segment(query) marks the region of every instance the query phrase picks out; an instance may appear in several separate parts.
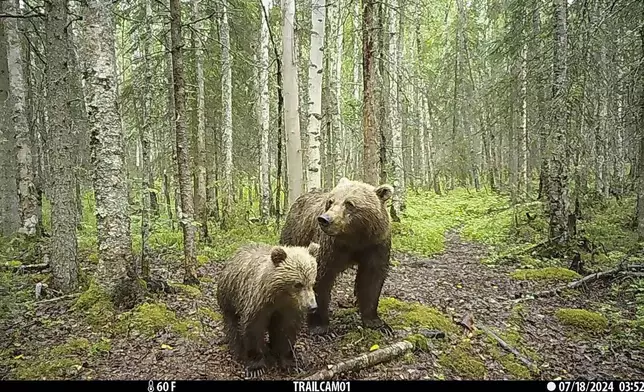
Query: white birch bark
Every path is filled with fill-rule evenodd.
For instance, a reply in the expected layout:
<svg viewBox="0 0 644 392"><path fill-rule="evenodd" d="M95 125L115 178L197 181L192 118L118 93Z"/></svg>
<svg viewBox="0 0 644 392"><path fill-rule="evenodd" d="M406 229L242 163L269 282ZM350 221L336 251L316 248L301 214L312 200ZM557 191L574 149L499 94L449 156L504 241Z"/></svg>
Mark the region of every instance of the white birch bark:
<svg viewBox="0 0 644 392"><path fill-rule="evenodd" d="M18 18L7 18L4 22L7 45L6 53L9 75L10 111L14 130L17 155L18 172L17 183L21 220L21 227L18 231L29 236L35 235L38 222L37 201L34 184L32 155L30 139L31 135L27 117L26 94L26 85L23 64L22 46L20 38ZM18 15L17 0L7 0L3 7L6 13Z"/></svg>
<svg viewBox="0 0 644 392"><path fill-rule="evenodd" d="M261 199L260 203L262 219L265 223L270 214L270 202L271 198L270 181L269 140L270 112L269 78L269 34L268 27L264 11L268 14L271 7L271 0L262 0L262 5L263 9L260 14L261 24L260 30L259 81L259 108L260 136L260 177Z"/></svg>
<svg viewBox="0 0 644 392"><path fill-rule="evenodd" d="M399 78L399 49L398 45L399 25L398 0L390 0L389 8L393 11L390 13L389 36L389 71L390 79L388 99L389 99L387 104L392 135L392 146L393 182L394 192L392 204L394 214L399 218L402 204L403 182L404 172L402 154L402 131L400 114L399 109L399 97L400 89L398 84Z"/></svg>
<svg viewBox="0 0 644 392"><path fill-rule="evenodd" d="M326 9L325 4L325 0L312 0L312 18L311 43L309 73L309 97L308 120L308 140L309 144L308 161L308 191L321 188L320 142L321 138L322 98L323 65Z"/></svg>
<svg viewBox="0 0 644 392"><path fill-rule="evenodd" d="M223 228L227 227L233 203L233 179L232 175L233 165L232 121L232 87L231 64L230 40L227 3L222 3L222 11L220 27L221 44L222 78L222 132L222 146L224 154L223 171L224 178L223 187L224 199L223 214L224 218L222 222Z"/></svg>
<svg viewBox="0 0 644 392"><path fill-rule="evenodd" d="M299 101L297 79L297 65L295 53L294 25L295 19L295 0L282 0L282 70L284 105L284 122L286 138L286 145L288 176L288 201L289 207L302 194L303 188L302 154L299 117Z"/></svg>
<svg viewBox="0 0 644 392"><path fill-rule="evenodd" d="M328 75L329 79L329 92L330 98L328 104L331 128L330 133L332 140L332 144L326 144L325 146L331 154L327 154L332 160L333 174L333 180L335 184L344 174L344 168L342 152L343 139L342 134L340 113L341 103L341 86L340 82L341 78L342 44L342 25L340 19L341 0L334 0L327 5L329 22L329 27L326 40L328 49L329 63Z"/></svg>

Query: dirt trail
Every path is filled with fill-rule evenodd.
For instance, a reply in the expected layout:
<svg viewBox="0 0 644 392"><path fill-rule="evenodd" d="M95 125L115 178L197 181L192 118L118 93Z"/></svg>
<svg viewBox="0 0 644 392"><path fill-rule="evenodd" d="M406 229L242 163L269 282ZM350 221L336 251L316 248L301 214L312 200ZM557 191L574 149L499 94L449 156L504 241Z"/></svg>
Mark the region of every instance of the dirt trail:
<svg viewBox="0 0 644 392"><path fill-rule="evenodd" d="M385 284L383 295L434 307L458 322L467 313L474 315L474 322L503 330L510 328L513 303L510 299L515 293L543 289L547 284L532 283L524 284L509 277L510 267L486 266L480 262L486 253L485 247L462 241L456 232L448 232L445 252L432 258L424 258L412 255L394 254L395 266ZM540 378L621 378L644 379L644 350L625 350L607 334L594 338L577 335L558 324L553 315L558 307L576 307L595 310L597 297L607 292L599 282L590 288L593 295L584 293L568 298L555 298L529 301L524 304L523 319L519 332L523 340L522 346L537 353L542 371ZM243 372L241 366L234 362L222 344L221 322L201 318L204 329L201 341L187 340L169 332L152 337L113 335L109 354L103 358L88 360L76 374L75 378L117 379L241 379ZM332 305L332 325L339 336L322 343L314 341L304 333L296 347L301 373L286 374L272 370L263 379L276 379L297 377L343 359L348 359L368 349L345 339L346 334L359 329L357 318L339 320L340 309L337 304L353 300L353 280L356 272L350 270L339 278L334 290ZM98 338L96 332L67 310L71 302L62 302L40 307L36 316L25 314L18 317L7 331L25 353L64 342L70 336L83 336L92 341ZM439 365L440 349L433 347L428 352L418 353L413 358L399 359L345 377L353 379L459 379L459 373ZM203 281L198 299L179 294L160 297L179 317L196 317L200 307L218 311L215 299L215 283ZM504 367L490 355L491 343L483 336L472 336L473 357L485 364L487 379L513 378ZM221 264L213 262L200 269L202 276L214 278ZM63 322L43 327L42 318L59 317ZM180 281L181 270L171 271L173 281ZM383 342L381 346L401 338L392 337ZM610 303L609 299L601 297L602 303ZM449 343L456 345L461 337ZM16 329L22 330L16 339Z"/></svg>

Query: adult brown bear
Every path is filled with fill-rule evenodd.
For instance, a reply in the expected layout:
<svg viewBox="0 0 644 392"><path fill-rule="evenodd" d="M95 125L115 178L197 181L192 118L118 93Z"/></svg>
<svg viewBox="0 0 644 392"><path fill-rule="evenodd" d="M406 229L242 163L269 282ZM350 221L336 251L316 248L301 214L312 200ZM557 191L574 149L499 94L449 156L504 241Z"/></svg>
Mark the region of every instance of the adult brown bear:
<svg viewBox="0 0 644 392"><path fill-rule="evenodd" d="M318 307L314 313L309 315L309 330L314 336L329 333L329 307L332 288L337 275L353 265L357 265L357 272L354 289L362 322L365 327L391 333L392 329L379 317L377 309L382 288L389 270L391 245L391 225L390 216L385 204L393 195L393 188L386 183L377 187L361 182L342 178L333 190L328 192L313 190L299 197L290 208L281 233L280 244L294 246L307 246L312 242L319 243L318 270L315 288Z"/></svg>

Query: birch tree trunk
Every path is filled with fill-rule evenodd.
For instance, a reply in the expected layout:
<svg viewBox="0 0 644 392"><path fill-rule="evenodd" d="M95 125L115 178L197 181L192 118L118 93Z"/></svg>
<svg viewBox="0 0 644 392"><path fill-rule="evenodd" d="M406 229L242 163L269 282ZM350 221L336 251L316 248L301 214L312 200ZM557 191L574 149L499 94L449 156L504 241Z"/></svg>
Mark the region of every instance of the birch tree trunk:
<svg viewBox="0 0 644 392"><path fill-rule="evenodd" d="M9 78L11 117L13 124L17 154L18 173L17 181L21 220L20 232L28 236L35 235L38 224L37 201L34 183L32 153L29 124L27 119L26 86L25 76L23 72L23 59L18 18L6 18L4 22L7 47L6 51L9 74ZM18 15L17 0L7 0L3 8L6 13Z"/></svg>
<svg viewBox="0 0 644 392"><path fill-rule="evenodd" d="M325 21L326 11L325 0L312 0L312 21L309 78L308 136L309 147L308 158L308 185L307 187L309 191L321 188L321 176L320 153L322 106L323 59L324 55Z"/></svg>
<svg viewBox="0 0 644 392"><path fill-rule="evenodd" d="M69 104L70 98L68 92L71 71L68 65L67 36L67 8L65 0L52 0L45 3L46 15L45 29L46 33L47 85L47 109L49 124L49 136L50 178L48 182L50 187L52 235L51 240L51 259L53 282L55 288L65 293L75 290L78 285L77 236L76 229L77 218L76 191L74 168L75 160L73 156L75 142L71 127L72 123Z"/></svg>
<svg viewBox="0 0 644 392"><path fill-rule="evenodd" d="M554 76L552 93L553 103L552 107L553 127L551 141L548 188L549 190L550 238L557 238L559 243L565 243L568 239L568 184L566 152L567 122L567 101L566 97L567 75L567 0L554 0L554 45L553 68Z"/></svg>
<svg viewBox="0 0 644 392"><path fill-rule="evenodd" d="M260 14L261 25L260 30L260 48L259 93L259 108L260 134L260 177L261 199L260 203L262 220L265 224L270 214L271 197L270 180L270 172L269 149L270 115L269 72L269 33L266 15L264 14L269 12L271 5L271 0L262 0L262 5L263 9Z"/></svg>
<svg viewBox="0 0 644 392"><path fill-rule="evenodd" d="M202 38L200 33L203 32L202 21L197 21L193 27L197 34L193 30L195 49L195 60L197 91L197 191L195 195L195 203L197 218L200 224L199 228L201 242L207 240L209 236L208 231L208 219L209 215L207 201L207 177L206 142L205 119L205 84L203 62L203 49ZM201 18L200 5L201 0L193 0L193 20L198 20Z"/></svg>
<svg viewBox="0 0 644 392"><path fill-rule="evenodd" d="M399 41L398 36L399 32L399 17L398 0L390 0L390 7L392 11L390 15L389 34L389 73L390 77L388 108L388 112L392 135L392 148L393 182L394 192L392 204L392 217L395 221L400 219L400 215L402 203L404 169L402 155L402 130L400 114L399 96L400 92L399 85Z"/></svg>
<svg viewBox="0 0 644 392"><path fill-rule="evenodd" d="M233 201L233 179L232 174L233 166L232 121L232 84L230 42L227 5L223 2L220 28L221 40L222 82L222 111L223 115L222 126L222 145L224 156L223 171L224 179L223 184L224 204L222 210L222 219L221 226L225 231L229 226L229 222L232 211Z"/></svg>
<svg viewBox="0 0 644 392"><path fill-rule="evenodd" d="M84 17L85 32L84 37L85 66L84 74L87 88L86 105L91 135L92 164L94 169L93 180L96 199L96 209L99 264L96 279L97 284L120 305L140 289L137 285L132 253L130 231L130 220L128 214L128 192L125 174L125 141L118 106L114 25L111 0L87 0Z"/></svg>
<svg viewBox="0 0 644 392"><path fill-rule="evenodd" d="M364 146L362 167L363 177L363 181L375 186L379 185L380 173L380 165L379 140L380 134L377 122L377 100L376 93L377 71L377 62L375 54L375 47L378 37L378 32L375 17L375 11L376 4L374 0L363 0L363 22L362 26L363 46L363 102L362 123Z"/></svg>
<svg viewBox="0 0 644 392"><path fill-rule="evenodd" d="M8 105L9 77L9 73L7 63L7 44L6 35L4 29L5 24L0 22L0 58L0 236L9 236L14 235L21 226L21 220L16 180L17 172L16 162L13 158L15 150L14 137L14 131L10 121L10 110Z"/></svg>
<svg viewBox="0 0 644 392"><path fill-rule="evenodd" d="M194 208L193 203L193 188L191 184L191 174L189 156L189 145L187 131L185 87L183 57L183 47L181 13L181 0L170 0L173 75L174 83L176 142L177 160L181 201L181 215L179 219L183 227L184 247L184 284L197 285L199 281L196 275L195 227L193 223Z"/></svg>
<svg viewBox="0 0 644 392"><path fill-rule="evenodd" d="M295 53L294 27L295 9L295 0L282 0L282 77L284 85L284 124L285 128L288 176L288 203L289 207L302 193L303 183L302 157L299 114L299 103L297 79L297 65Z"/></svg>
<svg viewBox="0 0 644 392"><path fill-rule="evenodd" d="M330 37L333 41L334 45L330 47L330 86L332 99L331 104L333 144L334 170L334 185L345 175L345 164L343 150L343 146L345 142L341 116L342 98L341 89L342 67L343 37L343 27L341 15L342 0L335 0L332 6L330 4L330 16L333 15L330 23L331 33Z"/></svg>

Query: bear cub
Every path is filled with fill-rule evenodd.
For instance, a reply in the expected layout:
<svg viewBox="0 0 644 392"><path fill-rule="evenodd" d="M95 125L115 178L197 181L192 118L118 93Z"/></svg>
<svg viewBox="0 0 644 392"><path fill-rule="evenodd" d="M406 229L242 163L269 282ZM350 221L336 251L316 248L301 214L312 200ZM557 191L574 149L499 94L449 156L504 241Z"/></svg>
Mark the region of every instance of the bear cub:
<svg viewBox="0 0 644 392"><path fill-rule="evenodd" d="M306 312L313 312L318 308L313 288L317 274L317 257L319 249L318 243L312 242L307 247L291 246L273 246L265 244L249 244L242 247L230 258L219 275L217 291L217 300L223 317L226 339L234 357L245 365L246 377L252 378L261 376L270 363L274 361L285 370L295 366L294 345ZM267 345L264 338L267 331L269 335L269 342Z"/></svg>

